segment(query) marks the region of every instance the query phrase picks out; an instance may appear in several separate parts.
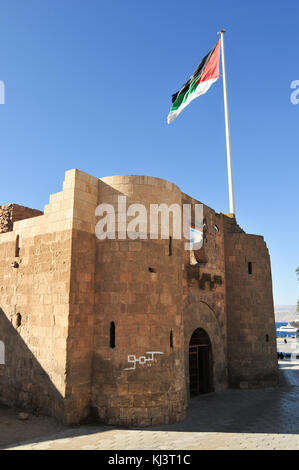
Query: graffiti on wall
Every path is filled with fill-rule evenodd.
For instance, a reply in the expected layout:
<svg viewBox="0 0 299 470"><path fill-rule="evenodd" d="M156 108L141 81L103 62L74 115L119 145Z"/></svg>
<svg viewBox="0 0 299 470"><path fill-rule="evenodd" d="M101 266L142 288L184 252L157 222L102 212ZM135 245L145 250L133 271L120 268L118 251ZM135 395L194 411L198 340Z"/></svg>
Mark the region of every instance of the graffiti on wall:
<svg viewBox="0 0 299 470"><path fill-rule="evenodd" d="M148 357L144 356L140 356L138 359L135 355L128 355L128 363L133 364L133 366L131 367L125 368L125 370L134 370L136 369L136 365L138 362L141 366L142 365L146 364L147 366L151 366L151 364L154 360L154 356L164 354L163 352L159 352L156 351L152 352L148 352L144 353L147 355L151 355Z"/></svg>

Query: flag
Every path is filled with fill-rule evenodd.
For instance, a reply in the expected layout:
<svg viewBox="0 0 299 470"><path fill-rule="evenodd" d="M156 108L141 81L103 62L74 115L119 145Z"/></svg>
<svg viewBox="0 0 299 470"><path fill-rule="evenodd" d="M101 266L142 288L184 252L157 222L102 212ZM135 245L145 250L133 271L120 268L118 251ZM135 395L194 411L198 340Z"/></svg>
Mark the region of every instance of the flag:
<svg viewBox="0 0 299 470"><path fill-rule="evenodd" d="M220 53L221 41L220 38L216 45L203 59L193 74L177 93L172 95L172 105L167 120L169 125L173 121L190 102L199 96L207 92L211 86L219 77L219 71Z"/></svg>

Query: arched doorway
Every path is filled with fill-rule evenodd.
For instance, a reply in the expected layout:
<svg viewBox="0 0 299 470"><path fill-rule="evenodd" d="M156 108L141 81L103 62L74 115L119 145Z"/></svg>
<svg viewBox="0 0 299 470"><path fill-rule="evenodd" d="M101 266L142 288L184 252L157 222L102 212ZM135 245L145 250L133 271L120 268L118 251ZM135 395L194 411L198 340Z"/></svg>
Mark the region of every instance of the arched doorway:
<svg viewBox="0 0 299 470"><path fill-rule="evenodd" d="M190 397L205 393L213 392L213 363L211 342L208 335L204 329L198 328L192 334L189 345L189 369L190 391Z"/></svg>

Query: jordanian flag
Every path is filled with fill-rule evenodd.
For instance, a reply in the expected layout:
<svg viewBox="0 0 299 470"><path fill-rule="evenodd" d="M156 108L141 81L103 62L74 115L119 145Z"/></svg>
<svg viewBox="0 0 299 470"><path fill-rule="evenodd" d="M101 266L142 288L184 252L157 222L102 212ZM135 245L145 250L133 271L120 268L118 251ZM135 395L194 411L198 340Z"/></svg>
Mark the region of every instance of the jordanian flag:
<svg viewBox="0 0 299 470"><path fill-rule="evenodd" d="M199 96L207 92L211 86L219 77L220 46L221 43L220 38L216 45L204 58L194 73L178 92L172 95L172 105L167 120L169 125L174 120L189 103Z"/></svg>

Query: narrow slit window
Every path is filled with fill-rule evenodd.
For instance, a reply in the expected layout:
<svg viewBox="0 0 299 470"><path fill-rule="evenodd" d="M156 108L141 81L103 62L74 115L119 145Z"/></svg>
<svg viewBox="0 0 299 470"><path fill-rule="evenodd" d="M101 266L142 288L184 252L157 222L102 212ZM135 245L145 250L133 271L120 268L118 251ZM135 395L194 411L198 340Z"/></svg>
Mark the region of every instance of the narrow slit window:
<svg viewBox="0 0 299 470"><path fill-rule="evenodd" d="M19 257L20 253L19 240L19 235L16 236L15 247L15 257Z"/></svg>
<svg viewBox="0 0 299 470"><path fill-rule="evenodd" d="M16 323L16 327L19 328L22 324L22 315L19 313L17 313Z"/></svg>
<svg viewBox="0 0 299 470"><path fill-rule="evenodd" d="M172 256L172 236L170 236L169 239L169 256Z"/></svg>
<svg viewBox="0 0 299 470"><path fill-rule="evenodd" d="M170 334L170 348L174 349L173 348L174 346L173 345L173 332L171 329Z"/></svg>
<svg viewBox="0 0 299 470"><path fill-rule="evenodd" d="M252 262L248 262L248 274L251 275L252 273Z"/></svg>
<svg viewBox="0 0 299 470"><path fill-rule="evenodd" d="M114 349L115 347L115 324L116 323L112 322L110 324L110 348Z"/></svg>

